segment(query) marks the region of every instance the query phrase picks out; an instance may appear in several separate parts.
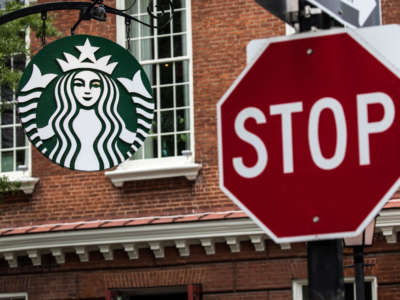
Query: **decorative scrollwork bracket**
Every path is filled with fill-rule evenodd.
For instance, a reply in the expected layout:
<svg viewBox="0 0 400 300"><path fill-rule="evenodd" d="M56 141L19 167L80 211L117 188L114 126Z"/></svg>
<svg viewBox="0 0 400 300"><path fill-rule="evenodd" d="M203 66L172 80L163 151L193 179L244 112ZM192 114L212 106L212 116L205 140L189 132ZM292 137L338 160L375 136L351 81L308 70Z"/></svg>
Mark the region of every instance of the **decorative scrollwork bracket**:
<svg viewBox="0 0 400 300"><path fill-rule="evenodd" d="M174 10L171 0L165 0L168 1L170 14L168 19L164 17L169 13L158 5L154 6L160 9L161 14L156 15L152 12L153 4L151 0L147 8L147 11L151 19L156 19L159 21L166 20L162 22L157 22L157 25L148 24L124 12L127 10L120 10L103 4L103 0L94 0L91 2L59 2L45 3L23 8L4 15L0 17L0 26L13 20L34 14L41 13L42 15L47 14L48 11L67 10L80 10L80 17L71 29L71 34L73 35L75 30L82 20L89 20L94 19L98 21L106 21L107 13L121 16L127 19L132 20L150 28L162 28L168 25L172 19L174 14Z"/></svg>

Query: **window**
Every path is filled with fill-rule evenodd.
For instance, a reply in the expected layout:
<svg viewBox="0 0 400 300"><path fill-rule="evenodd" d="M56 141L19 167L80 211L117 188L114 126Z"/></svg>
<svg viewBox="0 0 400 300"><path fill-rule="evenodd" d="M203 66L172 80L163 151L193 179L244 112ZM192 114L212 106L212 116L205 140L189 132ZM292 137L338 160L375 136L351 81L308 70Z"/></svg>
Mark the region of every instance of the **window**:
<svg viewBox="0 0 400 300"><path fill-rule="evenodd" d="M144 144L134 156L115 170L105 172L115 186L120 187L127 181L184 176L190 180L194 180L202 166L194 162L194 152L193 93L190 0L173 0L174 14L172 21L165 28L152 29L132 20L129 30L130 33L128 37L124 18L117 16L117 42L130 50L140 63L147 74L152 86L155 105L155 112L151 131ZM151 19L147 12L147 8L150 3L153 15L160 16L162 11L167 12L166 19L170 19L171 11L167 0L117 0L117 9L127 9L127 13L139 20L149 24L155 25L166 20Z"/></svg>
<svg viewBox="0 0 400 300"><path fill-rule="evenodd" d="M154 98L156 106L153 124L150 135L146 140L143 146L135 155L133 159L140 159L174 157L182 155L182 151L192 149L193 131L191 97L192 82L191 68L190 32L188 3L184 0L173 0L174 14L172 21L165 28L152 29L133 21L130 26L131 37L124 36L124 44L138 60L146 72L152 85ZM160 15L163 9L167 15L161 22L169 19L171 12L167 1L161 0L152 1L148 0L136 1L131 8L132 0L125 0L125 7L129 8L128 13L134 17L148 24L157 25L158 20L152 20L147 12L148 5L152 5L153 14Z"/></svg>
<svg viewBox="0 0 400 300"><path fill-rule="evenodd" d="M6 175L10 181L16 181L21 183L20 189L27 194L31 194L39 179L30 177L31 163L31 156L30 145L26 137L16 110L15 91L5 86L0 86L0 103L4 104L0 113L0 175ZM13 70L24 70L26 63L26 59L25 55L17 53L1 62L7 67ZM7 2L14 0L0 0L0 9L4 9ZM29 34L26 32L26 41L29 45ZM28 4L29 0L24 0L19 2Z"/></svg>
<svg viewBox="0 0 400 300"><path fill-rule="evenodd" d="M28 300L28 297L26 293L8 293L6 294L0 294L0 299L3 300Z"/></svg>
<svg viewBox="0 0 400 300"><path fill-rule="evenodd" d="M108 291L107 300L157 300L161 299L166 300L200 300L200 285L190 285L188 286L167 287L145 288L124 289Z"/></svg>
<svg viewBox="0 0 400 300"><path fill-rule="evenodd" d="M16 110L15 93L10 89L5 86L1 87L0 100L4 106L1 112L0 119L0 130L1 134L0 145L0 172L14 172L19 171L22 166L28 167L30 150L29 145ZM6 66L13 70L23 70L25 66L25 55L15 55L6 61Z"/></svg>
<svg viewBox="0 0 400 300"><path fill-rule="evenodd" d="M293 282L293 300L308 300L308 289L307 280L297 280ZM365 300L377 300L377 282L376 277L365 277ZM355 282L354 278L345 278L345 300L356 300Z"/></svg>

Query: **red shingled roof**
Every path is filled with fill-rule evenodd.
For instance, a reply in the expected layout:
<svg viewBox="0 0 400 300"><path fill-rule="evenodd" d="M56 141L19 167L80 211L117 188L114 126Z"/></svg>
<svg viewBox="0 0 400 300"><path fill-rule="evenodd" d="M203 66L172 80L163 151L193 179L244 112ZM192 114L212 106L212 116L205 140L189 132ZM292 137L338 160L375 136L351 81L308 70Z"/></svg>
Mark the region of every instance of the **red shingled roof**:
<svg viewBox="0 0 400 300"><path fill-rule="evenodd" d="M13 228L0 229L0 236L18 235L23 234L40 233L62 231L83 230L104 228L125 227L145 225L165 224L200 221L207 221L240 218L247 218L246 214L240 211L229 211L227 212L207 213L177 216L153 217L134 218L114 220L103 220L57 224L52 224L33 226L28 226Z"/></svg>
<svg viewBox="0 0 400 300"><path fill-rule="evenodd" d="M108 220L84 221L71 223L51 224L32 226L26 226L14 228L6 228L0 229L0 236L5 236L25 234L43 233L61 231L84 230L106 228L125 227L149 225L178 223L185 222L194 222L198 221L203 222L208 221L228 219L247 218L247 215L241 211L227 211L225 212L214 212L197 214L174 216L164 216L135 218L112 220ZM384 209L400 208L400 199L392 199L385 205Z"/></svg>

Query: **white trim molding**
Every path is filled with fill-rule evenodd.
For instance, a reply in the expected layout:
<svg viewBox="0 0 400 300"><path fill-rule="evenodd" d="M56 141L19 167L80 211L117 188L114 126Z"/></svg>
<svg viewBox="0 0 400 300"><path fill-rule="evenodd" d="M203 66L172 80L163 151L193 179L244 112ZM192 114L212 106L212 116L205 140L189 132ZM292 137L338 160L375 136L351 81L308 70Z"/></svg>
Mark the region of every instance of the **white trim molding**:
<svg viewBox="0 0 400 300"><path fill-rule="evenodd" d="M20 300L25 299L23 300L28 300L28 294L26 293L0 293L0 299L11 299Z"/></svg>
<svg viewBox="0 0 400 300"><path fill-rule="evenodd" d="M41 264L40 255L45 254L52 254L58 264L65 263L65 253L74 252L79 256L81 262L89 262L89 252L99 250L103 255L105 260L113 260L113 251L117 249L123 249L131 259L139 259L139 248L147 248L151 250L156 258L165 258L164 247L175 247L180 256L185 257L190 256L190 245L201 245L204 249L204 253L208 255L215 254L214 242L225 243L232 253L240 252L240 241L250 241L255 236L260 237L258 241L260 243L266 239L265 235L255 223L246 217L245 218L231 219L161 224L139 226L81 230L65 231L5 236L0 238L0 256L7 260L11 268L17 268L17 257L28 255L32 262L36 266Z"/></svg>
<svg viewBox="0 0 400 300"><path fill-rule="evenodd" d="M125 162L112 171L106 171L105 174L112 182L115 187L122 187L125 182L142 180L146 180L164 178L179 177L183 176L192 181L196 179L200 170L203 165L195 163L191 157L181 156L183 157L176 157L157 159L129 160Z"/></svg>
<svg viewBox="0 0 400 300"><path fill-rule="evenodd" d="M28 171L22 172L24 171L16 171L18 172L0 173L0 176L6 176L10 182L19 182L20 184L19 190L23 191L26 194L32 194L35 188L37 183L39 182L39 178L32 177L28 175Z"/></svg>
<svg viewBox="0 0 400 300"><path fill-rule="evenodd" d="M376 219L376 223L375 228L376 230L381 232L385 238L388 243L396 243L398 239L397 238L398 233L400 230L400 209L396 208L386 209L382 210Z"/></svg>
<svg viewBox="0 0 400 300"><path fill-rule="evenodd" d="M308 280L306 279L298 279L292 281L292 299L295 300L305 300L303 297L303 286L307 286L308 284ZM378 293L377 289L378 287L377 278L374 276L365 276L365 281L367 282L371 282L371 290L372 300L377 300L378 298ZM345 277L344 280L345 284L351 283L355 286L355 278L353 277ZM355 288L353 289L354 295L354 300L355 298Z"/></svg>

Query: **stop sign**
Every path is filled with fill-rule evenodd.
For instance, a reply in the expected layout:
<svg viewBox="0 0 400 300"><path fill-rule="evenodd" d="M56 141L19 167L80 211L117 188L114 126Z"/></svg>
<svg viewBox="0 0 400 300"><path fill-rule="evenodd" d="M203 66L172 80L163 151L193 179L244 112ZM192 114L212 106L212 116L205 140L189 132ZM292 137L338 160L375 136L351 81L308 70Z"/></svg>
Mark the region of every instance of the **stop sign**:
<svg viewBox="0 0 400 300"><path fill-rule="evenodd" d="M391 44L393 37L375 45L375 41L399 32L400 27L391 26L359 31L338 30L323 34L319 33L271 39L256 60L245 69L217 105L218 117L220 188L245 211L277 242L290 242L349 237L359 234L375 216L399 186L400 156L400 87L399 72L396 66L389 61L390 56L397 56L400 46Z"/></svg>

